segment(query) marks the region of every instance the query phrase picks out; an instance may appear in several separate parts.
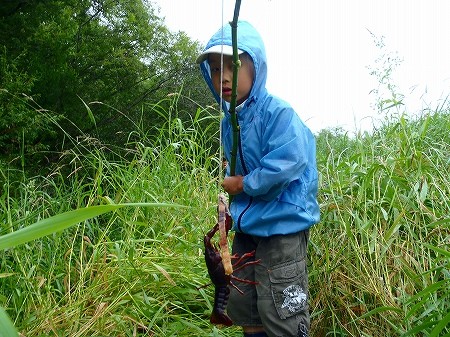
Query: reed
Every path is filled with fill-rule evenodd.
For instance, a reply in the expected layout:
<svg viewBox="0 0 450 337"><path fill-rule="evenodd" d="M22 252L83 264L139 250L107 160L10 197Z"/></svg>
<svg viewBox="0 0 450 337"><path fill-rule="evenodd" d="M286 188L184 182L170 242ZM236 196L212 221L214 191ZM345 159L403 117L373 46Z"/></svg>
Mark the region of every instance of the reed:
<svg viewBox="0 0 450 337"><path fill-rule="evenodd" d="M89 216L40 238L27 237L25 242L2 250L0 257L0 307L0 325L7 321L5 311L22 336L241 336L239 327L220 329L209 324L213 295L213 287L199 288L209 282L203 259L203 235L215 223L218 182L222 168L217 152L219 119L212 109L199 108L187 122L181 119L177 106L178 94L152 106L153 111L166 121L155 137L150 137L148 131L138 123L125 148L118 151L90 137L67 140L73 143L71 150L61 154L60 164L51 175L30 177L22 181L8 180L8 170L3 168L1 174L6 179L0 199L0 241L10 234L72 211L94 207L135 203L130 207L118 207L96 216ZM450 162L449 109L443 107L438 111L426 114L412 121L401 115L390 120L372 134L349 135L341 130L326 130L317 135L322 221L312 229L309 262L313 336L444 336L450 334L450 291L449 255L450 229ZM167 204L185 207L161 207Z"/></svg>

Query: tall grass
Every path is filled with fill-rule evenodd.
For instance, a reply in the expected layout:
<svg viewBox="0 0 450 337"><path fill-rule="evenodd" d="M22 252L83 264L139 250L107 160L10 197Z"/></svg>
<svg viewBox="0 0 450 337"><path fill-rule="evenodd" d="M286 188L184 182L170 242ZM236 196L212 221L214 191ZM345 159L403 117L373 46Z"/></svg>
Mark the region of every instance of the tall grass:
<svg viewBox="0 0 450 337"><path fill-rule="evenodd" d="M182 123L173 104L175 99L153 106L153 110L165 115L166 123L157 137L151 138L141 129L130 135L126 157L111 159L112 149L89 137L73 141L72 150L62 154L60 166L48 177L34 177L23 183L12 182L4 186L5 190L1 197L1 234L5 234L41 220L72 209L101 204L106 197L116 203L135 202L165 202L186 205L189 209L139 208L122 209L95 218L63 232L2 252L0 259L0 305L5 308L20 332L26 336L124 336L147 335L169 336L184 335L223 335L215 328L210 326L208 319L211 308L212 288L197 289L209 282L203 261L202 248L203 235L215 222L215 211L218 188L217 179L221 164L213 149L217 147L217 135L204 127L206 118L210 128L218 129L218 118L205 109L198 109L189 123Z"/></svg>
<svg viewBox="0 0 450 337"><path fill-rule="evenodd" d="M58 214L82 207L113 203L177 203L189 208L122 208L85 221L64 231L3 251L0 256L0 303L23 336L241 336L238 327L219 329L209 325L213 288L199 288L209 282L203 260L203 235L214 224L221 163L217 151L218 117L208 109L197 109L189 122L182 122L176 96L151 107L166 122L155 137L137 122L135 132L130 134L124 155L93 138L66 139L72 143L71 150L61 154L60 165L47 177L35 176L21 182L9 180L6 168L1 173L6 179L0 198L0 236ZM449 334L450 277L449 273L450 211L450 160L449 111L443 110L409 121L404 117L395 118L374 133L350 137L342 131L328 130L317 135L322 221L311 230L310 262L312 336L444 336Z"/></svg>
<svg viewBox="0 0 450 337"><path fill-rule="evenodd" d="M448 111L421 116L418 120L408 121L404 116L394 119L372 135L364 134L351 139L344 133L326 131L319 136L321 184L321 199L322 221L313 231L312 278L313 315L316 335L351 336L441 336L449 334L450 286L449 270L450 216L450 141Z"/></svg>

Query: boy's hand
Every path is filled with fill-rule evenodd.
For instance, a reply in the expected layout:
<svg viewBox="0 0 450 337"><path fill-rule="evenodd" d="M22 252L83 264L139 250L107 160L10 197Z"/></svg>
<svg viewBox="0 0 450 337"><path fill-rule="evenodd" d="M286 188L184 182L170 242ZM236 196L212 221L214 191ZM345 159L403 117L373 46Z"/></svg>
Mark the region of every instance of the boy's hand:
<svg viewBox="0 0 450 337"><path fill-rule="evenodd" d="M236 175L238 176L229 176L225 178L221 184L225 191L231 195L235 195L240 193L243 192L243 179L244 177L240 175Z"/></svg>

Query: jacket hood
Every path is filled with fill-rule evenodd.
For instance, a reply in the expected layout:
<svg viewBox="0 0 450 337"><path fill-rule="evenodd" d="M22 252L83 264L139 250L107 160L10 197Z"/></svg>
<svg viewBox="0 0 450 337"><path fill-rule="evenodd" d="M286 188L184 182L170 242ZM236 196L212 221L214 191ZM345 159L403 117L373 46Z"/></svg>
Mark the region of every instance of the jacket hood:
<svg viewBox="0 0 450 337"><path fill-rule="evenodd" d="M249 54L253 62L255 73L255 77L253 80L253 84L247 101L257 100L264 95L266 91L267 67L266 53L263 41L260 35L252 25L245 21L238 21L237 28L237 46L240 50ZM216 32L211 38L204 49L205 51L214 46L226 45L227 46L232 46L231 25L227 24ZM210 69L207 60L203 60L200 64L201 71L204 78L215 98L220 105L220 97L215 91L212 84ZM224 102L223 103L223 107L225 111L228 111Z"/></svg>

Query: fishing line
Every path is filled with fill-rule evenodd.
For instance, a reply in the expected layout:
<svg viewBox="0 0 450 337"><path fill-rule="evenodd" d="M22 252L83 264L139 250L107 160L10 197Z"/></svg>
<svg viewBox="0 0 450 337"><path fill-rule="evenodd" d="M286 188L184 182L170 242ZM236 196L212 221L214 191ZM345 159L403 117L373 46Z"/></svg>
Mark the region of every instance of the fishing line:
<svg viewBox="0 0 450 337"><path fill-rule="evenodd" d="M219 106L219 169L218 190L222 189L221 188L221 184L224 178L222 172L224 168L224 159L222 141L222 120L224 112L223 109L223 93L222 89L223 83L223 52L224 30L223 31L224 23L224 0L222 0L221 5L221 46L220 69L220 92L219 97L220 95Z"/></svg>

